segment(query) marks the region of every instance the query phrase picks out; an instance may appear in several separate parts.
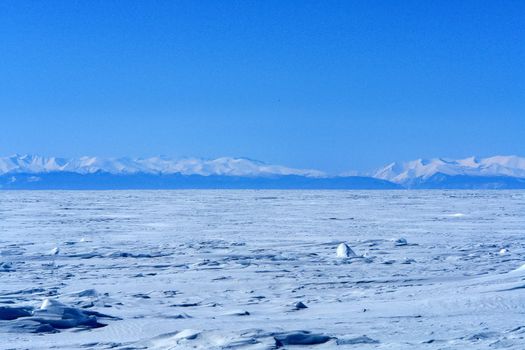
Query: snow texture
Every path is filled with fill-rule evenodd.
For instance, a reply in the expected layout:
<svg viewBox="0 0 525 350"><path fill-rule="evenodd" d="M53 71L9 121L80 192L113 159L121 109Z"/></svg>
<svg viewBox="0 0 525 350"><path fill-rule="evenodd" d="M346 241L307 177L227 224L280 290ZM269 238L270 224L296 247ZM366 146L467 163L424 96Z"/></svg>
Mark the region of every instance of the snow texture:
<svg viewBox="0 0 525 350"><path fill-rule="evenodd" d="M286 191L23 191L0 193L0 349L403 349L524 349L525 333L525 219L524 215L525 191ZM350 247L363 256L352 258L336 258L341 241L346 257Z"/></svg>

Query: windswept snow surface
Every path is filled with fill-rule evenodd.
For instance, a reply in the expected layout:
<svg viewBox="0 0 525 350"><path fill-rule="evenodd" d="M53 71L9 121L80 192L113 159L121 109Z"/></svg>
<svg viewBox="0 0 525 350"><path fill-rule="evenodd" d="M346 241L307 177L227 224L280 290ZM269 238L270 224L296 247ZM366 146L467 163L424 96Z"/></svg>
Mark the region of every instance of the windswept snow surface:
<svg viewBox="0 0 525 350"><path fill-rule="evenodd" d="M0 349L9 349L375 349L524 349L525 340L525 192L513 191L144 191L66 192L0 192ZM342 241L359 255L352 258L337 258L337 247Z"/></svg>

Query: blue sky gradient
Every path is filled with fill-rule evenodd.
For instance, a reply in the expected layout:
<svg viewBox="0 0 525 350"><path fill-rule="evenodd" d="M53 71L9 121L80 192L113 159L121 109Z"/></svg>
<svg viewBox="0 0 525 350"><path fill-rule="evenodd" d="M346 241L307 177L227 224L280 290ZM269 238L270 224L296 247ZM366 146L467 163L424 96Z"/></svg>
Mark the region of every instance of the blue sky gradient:
<svg viewBox="0 0 525 350"><path fill-rule="evenodd" d="M512 154L525 155L525 1L391 1L0 1L0 154L33 153L71 157L83 155L124 156L244 156L269 162L336 172L374 168L388 162L423 157Z"/></svg>

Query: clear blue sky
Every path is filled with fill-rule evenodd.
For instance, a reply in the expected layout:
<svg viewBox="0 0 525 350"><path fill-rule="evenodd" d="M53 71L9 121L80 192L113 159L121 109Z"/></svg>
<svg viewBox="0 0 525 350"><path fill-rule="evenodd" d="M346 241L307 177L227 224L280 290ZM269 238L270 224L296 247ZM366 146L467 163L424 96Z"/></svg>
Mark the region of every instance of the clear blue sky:
<svg viewBox="0 0 525 350"><path fill-rule="evenodd" d="M0 0L0 154L25 153L64 156L94 155L109 156L243 156L298 167L310 167L334 172L377 167L389 161L438 156L459 157L473 155L512 154L525 155L525 1L443 1L266 1L66 1L40 1Z"/></svg>

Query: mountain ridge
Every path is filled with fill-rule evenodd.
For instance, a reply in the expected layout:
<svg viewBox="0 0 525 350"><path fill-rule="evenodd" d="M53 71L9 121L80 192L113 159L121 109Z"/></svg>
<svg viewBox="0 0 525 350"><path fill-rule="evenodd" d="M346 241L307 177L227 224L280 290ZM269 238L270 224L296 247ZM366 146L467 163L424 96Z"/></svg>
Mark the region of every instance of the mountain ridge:
<svg viewBox="0 0 525 350"><path fill-rule="evenodd" d="M459 185L461 189L469 186L476 188L480 186L484 188L508 188L523 187L522 182L514 179L525 179L525 158L517 156L494 156L485 158L471 157L459 159L440 158L426 159L418 159L406 162L393 162L375 171L372 177L393 182L408 188L454 188Z"/></svg>
<svg viewBox="0 0 525 350"><path fill-rule="evenodd" d="M87 189L164 188L168 189L187 188L254 188L327 189L509 189L525 188L525 158L516 156L470 157L459 159L442 158L418 159L406 162L393 162L369 174L354 172L348 172L338 175L331 175L315 169L301 169L269 164L248 158L221 157L216 159L184 158L177 159L164 156L144 158L131 158L127 157L115 158L92 157L66 158L16 154L8 157L0 157L0 189L51 189L70 188Z"/></svg>
<svg viewBox="0 0 525 350"><path fill-rule="evenodd" d="M214 159L186 158L177 159L160 156L145 158L131 158L127 157L113 158L92 157L86 156L74 158L47 157L36 155L16 155L8 157L0 157L0 174L29 173L34 174L56 172L69 172L81 174L90 174L100 172L115 174L136 174L140 173L153 174L168 174L199 175L205 176L212 175L241 176L299 175L309 177L326 177L325 173L317 170L309 169L297 169L284 166L267 164L263 162L245 158L222 157Z"/></svg>
<svg viewBox="0 0 525 350"><path fill-rule="evenodd" d="M471 157L460 159L437 158L429 159L418 159L406 162L393 162L384 167L377 170L372 177L384 179L398 183L402 183L415 178L428 178L438 173L441 173L452 176L458 175L481 176L505 176L525 178L525 158L514 156L494 156L485 158Z"/></svg>

